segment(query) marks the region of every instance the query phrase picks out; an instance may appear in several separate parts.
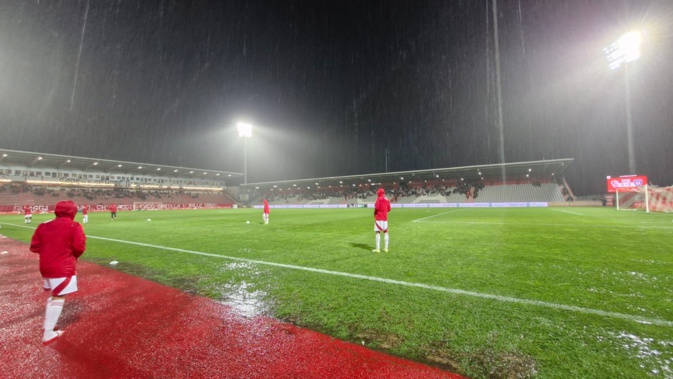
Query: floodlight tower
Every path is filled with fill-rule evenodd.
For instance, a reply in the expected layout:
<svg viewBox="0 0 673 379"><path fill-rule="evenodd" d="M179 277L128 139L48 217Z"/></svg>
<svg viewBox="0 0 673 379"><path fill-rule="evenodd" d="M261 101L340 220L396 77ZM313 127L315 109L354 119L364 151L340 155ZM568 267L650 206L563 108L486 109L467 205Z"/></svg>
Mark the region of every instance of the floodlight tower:
<svg viewBox="0 0 673 379"><path fill-rule="evenodd" d="M629 174L633 175L637 174L636 169L635 157L633 143L633 131L631 107L631 96L629 72L629 63L639 59L641 54L640 48L642 37L640 31L630 31L621 37L603 50L609 63L609 68L613 70L624 66L625 98L628 155L629 169Z"/></svg>
<svg viewBox="0 0 673 379"><path fill-rule="evenodd" d="M240 137L243 137L244 141L244 184L247 184L247 139L252 136L252 125L245 123L238 123L237 126Z"/></svg>

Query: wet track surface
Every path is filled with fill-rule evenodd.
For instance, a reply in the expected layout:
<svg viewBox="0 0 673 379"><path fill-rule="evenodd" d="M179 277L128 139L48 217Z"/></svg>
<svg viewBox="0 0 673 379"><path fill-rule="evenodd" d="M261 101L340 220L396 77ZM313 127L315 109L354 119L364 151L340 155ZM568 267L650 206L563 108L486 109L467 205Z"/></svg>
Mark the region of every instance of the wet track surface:
<svg viewBox="0 0 673 379"><path fill-rule="evenodd" d="M3 360L0 370L0 378L405 378L462 378L445 371L388 355L263 316L245 317L228 306L104 267L81 261L77 264L79 292L68 296L57 327L66 332L59 340L47 346L41 344L44 307L48 294L42 290L37 255L29 252L26 245L0 235L0 350Z"/></svg>

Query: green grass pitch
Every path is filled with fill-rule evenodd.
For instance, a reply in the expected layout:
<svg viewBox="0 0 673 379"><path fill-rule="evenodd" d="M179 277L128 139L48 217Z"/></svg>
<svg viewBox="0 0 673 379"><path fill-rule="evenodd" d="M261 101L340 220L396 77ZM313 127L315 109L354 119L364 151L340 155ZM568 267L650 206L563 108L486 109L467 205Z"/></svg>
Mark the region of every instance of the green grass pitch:
<svg viewBox="0 0 673 379"><path fill-rule="evenodd" d="M673 216L665 213L620 212L610 208L429 208L421 209L394 209L390 214L390 252L374 254L373 210L369 209L272 209L270 225L263 225L261 210L249 209L119 212L117 220L110 220L108 213L92 213L84 226L89 245L83 259L104 265L115 259L119 264L114 268L232 305L248 316L263 314L404 357L434 364L473 378L673 378ZM1 234L28 242L36 224L54 216L37 214L27 229L20 215L0 216Z"/></svg>

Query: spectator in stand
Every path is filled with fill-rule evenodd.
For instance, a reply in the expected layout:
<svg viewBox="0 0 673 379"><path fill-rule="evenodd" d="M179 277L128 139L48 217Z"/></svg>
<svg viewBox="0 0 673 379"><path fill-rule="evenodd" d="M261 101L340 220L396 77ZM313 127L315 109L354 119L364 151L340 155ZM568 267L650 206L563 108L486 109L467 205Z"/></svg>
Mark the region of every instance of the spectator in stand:
<svg viewBox="0 0 673 379"><path fill-rule="evenodd" d="M264 224L268 224L269 222L269 218L270 208L267 199L263 199L263 216Z"/></svg>
<svg viewBox="0 0 673 379"><path fill-rule="evenodd" d="M29 205L25 205L23 208L24 214L24 220L25 224L30 224L32 221L32 210L30 206Z"/></svg>
<svg viewBox="0 0 673 379"><path fill-rule="evenodd" d="M88 223L88 214L89 206L90 205L86 204L82 207L83 223Z"/></svg>
<svg viewBox="0 0 673 379"><path fill-rule="evenodd" d="M42 340L43 344L51 343L63 334L61 330L55 331L54 329L62 311L66 295L77 291L76 264L77 258L82 255L86 247L86 238L81 225L74 220L77 210L75 203L71 201L59 201L55 208L55 219L40 224L33 234L30 246L30 251L39 254L39 264L40 272L43 278L43 285L45 290L51 290L51 295L47 301L43 326L44 330Z"/></svg>
<svg viewBox="0 0 673 379"><path fill-rule="evenodd" d="M384 252L388 252L389 241L388 230L388 222L387 213L391 211L390 201L385 196L385 191L382 187L377 190L377 199L375 203L374 218L375 216L375 226L374 230L376 234L375 235L376 248L372 252L379 253L380 251L380 233L384 232Z"/></svg>
<svg viewBox="0 0 673 379"><path fill-rule="evenodd" d="M113 203L107 208L110 210L111 214L111 218L112 220L116 220L117 216L117 205Z"/></svg>

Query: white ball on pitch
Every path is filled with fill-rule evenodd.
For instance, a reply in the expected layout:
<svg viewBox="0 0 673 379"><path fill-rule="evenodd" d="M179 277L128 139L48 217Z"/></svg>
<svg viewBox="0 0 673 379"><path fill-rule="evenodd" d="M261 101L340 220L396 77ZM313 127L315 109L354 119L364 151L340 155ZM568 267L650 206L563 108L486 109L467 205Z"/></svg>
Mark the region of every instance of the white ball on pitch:
<svg viewBox="0 0 673 379"><path fill-rule="evenodd" d="M118 261L112 261L111 260L110 265L114 265L118 264Z"/></svg>
<svg viewBox="0 0 673 379"><path fill-rule="evenodd" d="M148 217L147 221L151 221L150 217L149 219Z"/></svg>
<svg viewBox="0 0 673 379"><path fill-rule="evenodd" d="M246 221L246 224L250 224L250 221Z"/></svg>

